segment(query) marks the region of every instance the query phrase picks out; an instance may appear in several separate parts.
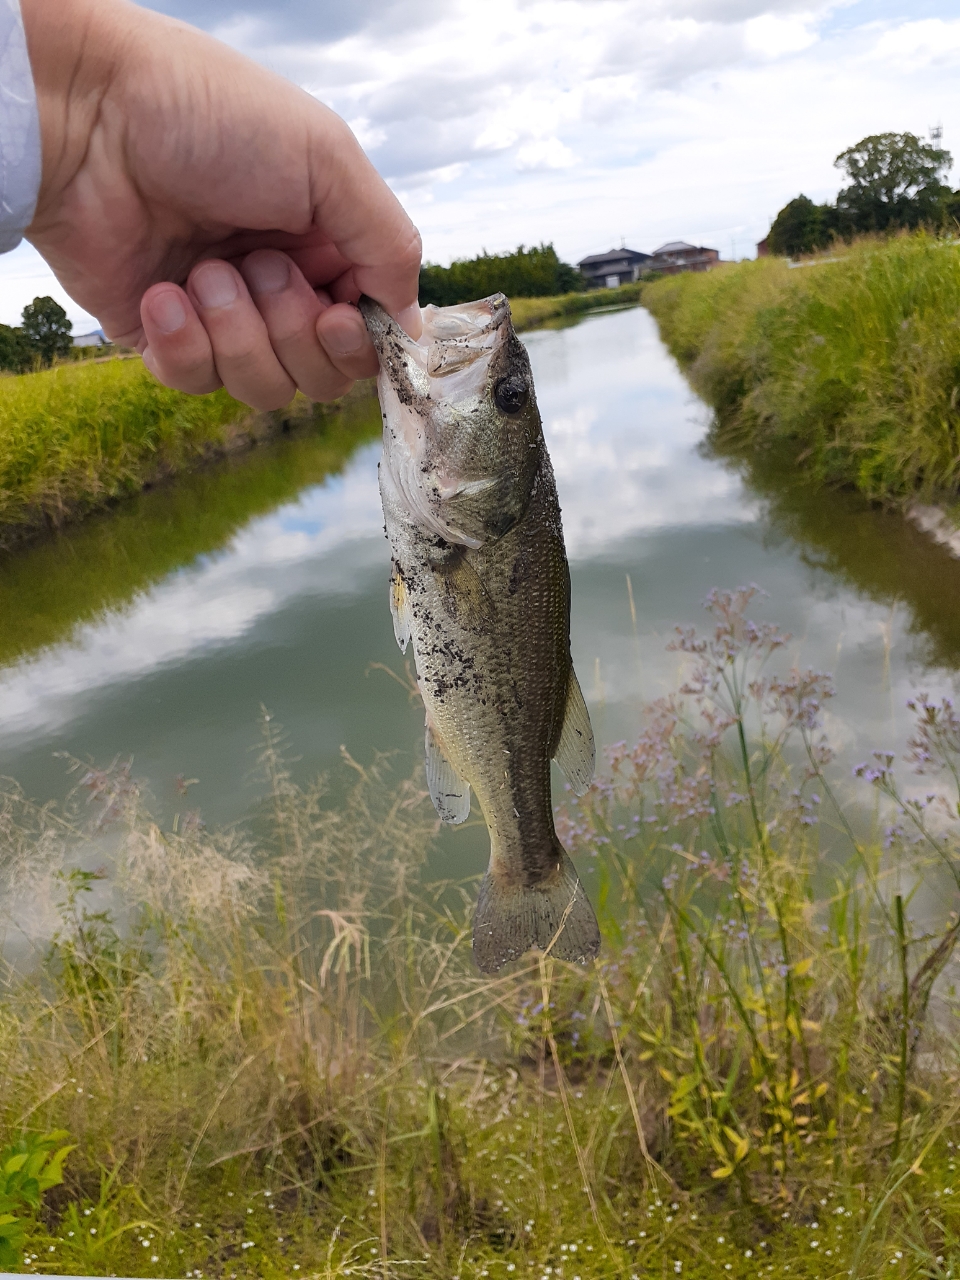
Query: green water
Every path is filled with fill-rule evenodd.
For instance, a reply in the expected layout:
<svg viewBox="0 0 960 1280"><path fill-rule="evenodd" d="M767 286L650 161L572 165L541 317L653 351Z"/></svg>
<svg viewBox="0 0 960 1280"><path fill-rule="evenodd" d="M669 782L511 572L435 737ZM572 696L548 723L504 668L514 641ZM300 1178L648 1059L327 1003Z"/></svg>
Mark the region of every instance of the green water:
<svg viewBox="0 0 960 1280"><path fill-rule="evenodd" d="M102 762L128 755L165 821L183 804L174 787L178 774L200 779L188 802L213 823L247 814L258 793L254 770L262 706L287 729L299 779L337 767L342 744L360 761L378 750L395 752L399 771L411 769L422 745L422 714L401 683L405 664L394 643L386 596L388 564L376 483L378 414L374 401L329 418L319 427L162 488L0 564L0 771L15 777L38 799L63 794L69 784L58 751ZM664 648L676 624L700 622L700 603L710 588L755 582L768 593L755 610L794 635L785 661L835 672L840 695L828 706L827 731L847 762L905 741L911 691L952 691L960 658L960 563L901 520L845 494L814 493L772 460L753 466L714 456L704 444L710 420L660 343L650 316L636 309L591 316L569 326L525 334L562 504L572 573L574 656L601 744L636 735L641 702L675 687L680 657ZM450 875L481 869L486 841L476 827L446 835L442 851Z"/></svg>

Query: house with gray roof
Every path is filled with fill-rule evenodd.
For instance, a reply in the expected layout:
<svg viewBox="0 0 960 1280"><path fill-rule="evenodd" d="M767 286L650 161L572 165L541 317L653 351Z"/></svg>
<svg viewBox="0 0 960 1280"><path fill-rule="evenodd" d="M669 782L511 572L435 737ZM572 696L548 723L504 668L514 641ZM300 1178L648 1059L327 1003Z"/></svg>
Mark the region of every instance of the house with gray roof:
<svg viewBox="0 0 960 1280"><path fill-rule="evenodd" d="M577 264L589 287L606 287L611 288L636 281L651 264L651 255L622 247L600 254L588 255Z"/></svg>
<svg viewBox="0 0 960 1280"><path fill-rule="evenodd" d="M664 274L676 274L683 271L706 271L719 262L720 255L718 250L701 246L697 246L681 241L666 242L655 250L649 263L649 268Z"/></svg>

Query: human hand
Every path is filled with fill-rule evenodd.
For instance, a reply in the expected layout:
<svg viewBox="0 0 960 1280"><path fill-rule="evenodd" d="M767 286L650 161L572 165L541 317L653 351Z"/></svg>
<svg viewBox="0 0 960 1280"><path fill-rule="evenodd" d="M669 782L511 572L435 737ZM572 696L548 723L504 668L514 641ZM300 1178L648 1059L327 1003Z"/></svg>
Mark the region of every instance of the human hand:
<svg viewBox="0 0 960 1280"><path fill-rule="evenodd" d="M378 300L414 338L421 332L417 299L420 241L416 230L343 121L305 92L187 25L119 0L21 0L39 104L44 172L36 212L27 234L73 299L98 318L109 339L141 350L146 364L164 384L198 394L224 385L233 396L260 409L279 408L299 389L310 398L327 401L345 393L354 379L375 374L378 360L355 302L363 292Z"/></svg>

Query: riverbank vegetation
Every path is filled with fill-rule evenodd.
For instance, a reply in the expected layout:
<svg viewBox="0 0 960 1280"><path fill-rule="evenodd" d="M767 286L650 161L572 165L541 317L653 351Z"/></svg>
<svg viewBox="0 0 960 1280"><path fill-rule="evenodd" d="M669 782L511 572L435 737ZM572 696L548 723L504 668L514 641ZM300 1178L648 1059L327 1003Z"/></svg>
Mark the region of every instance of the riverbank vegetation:
<svg viewBox="0 0 960 1280"><path fill-rule="evenodd" d="M644 289L641 283L623 285L616 288L568 293L557 296L511 298L510 303L514 327L519 332L543 326L594 311L633 305L640 301Z"/></svg>
<svg viewBox="0 0 960 1280"><path fill-rule="evenodd" d="M786 447L794 464L817 483L852 485L872 499L904 504L915 498L954 501L960 491L960 249L956 244L918 232L884 241L868 239L792 270L785 261L768 259L660 280L645 287L642 299L659 323L661 335L698 391L717 412L713 434L720 444L747 450Z"/></svg>
<svg viewBox="0 0 960 1280"><path fill-rule="evenodd" d="M185 810L165 832L152 823L129 767L79 768L76 800L63 811L33 805L9 785L0 803L6 967L0 990L0 1147L61 1161L64 1181L6 1211L23 1271L195 1277L364 1276L488 1277L735 1276L956 1276L960 1261L960 1073L955 982L960 841L956 790L960 729L953 707L920 701L907 763L881 753L850 778L839 776L821 726L829 679L775 669L783 637L749 620L751 591L712 595L708 631L675 636L688 665L683 689L648 708L634 742L611 749L602 780L581 801L562 805L558 823L598 907L606 939L599 964L583 969L531 955L494 979L479 977L470 961L469 916L477 885L425 885L422 866L436 823L420 779L396 780L386 760L343 762L344 778L301 788L290 779L276 725L264 723L265 799L245 827L214 833Z"/></svg>
<svg viewBox="0 0 960 1280"><path fill-rule="evenodd" d="M64 640L84 624L102 618L107 611L120 611L158 581L201 556L219 552L250 521L296 499L304 490L341 471L362 443L379 439L382 429L378 403L374 395L365 393L317 410L272 441L269 448L234 454L177 477L177 482L134 495L111 510L90 515L63 534L44 536L0 559L0 663L6 664Z"/></svg>
<svg viewBox="0 0 960 1280"><path fill-rule="evenodd" d="M35 530L57 526L166 478L191 469L210 458L243 447L289 424L325 416L322 407L315 408L301 397L280 414L257 415L222 390L197 398L161 386L136 358L92 364L60 365L50 370L3 379L0 383L0 545L10 545Z"/></svg>
<svg viewBox="0 0 960 1280"><path fill-rule="evenodd" d="M221 390L203 397L188 396L159 385L136 358L67 365L0 380L0 550L42 529L58 526L175 474L190 471L210 458L237 449L293 423L326 423L337 410L309 404L300 396L282 413L259 416ZM639 301L641 285L627 285L619 289L543 297L518 297L512 303L516 327L521 330L606 305L620 305ZM371 414L376 414L372 384L364 383L350 394L351 404L364 399Z"/></svg>

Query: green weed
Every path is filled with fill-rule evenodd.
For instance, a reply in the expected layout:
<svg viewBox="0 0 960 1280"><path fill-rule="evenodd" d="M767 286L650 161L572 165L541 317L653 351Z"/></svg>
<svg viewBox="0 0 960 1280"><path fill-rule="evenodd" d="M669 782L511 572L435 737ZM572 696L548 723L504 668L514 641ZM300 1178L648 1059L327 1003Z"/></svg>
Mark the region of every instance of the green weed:
<svg viewBox="0 0 960 1280"><path fill-rule="evenodd" d="M814 481L853 485L873 499L904 501L916 496L954 499L960 487L960 255L956 244L921 233L884 240L866 240L790 270L784 260L760 259L698 275L681 275L649 284L643 300L657 320L663 337L697 389L717 411L716 438L755 449L782 441L790 443L795 461Z"/></svg>
<svg viewBox="0 0 960 1280"><path fill-rule="evenodd" d="M22 1247L26 1234L23 1211L39 1210L44 1193L63 1182L63 1164L73 1147L62 1141L68 1136L63 1130L42 1136L30 1133L0 1151L0 1264L6 1268L18 1267L22 1259Z"/></svg>

